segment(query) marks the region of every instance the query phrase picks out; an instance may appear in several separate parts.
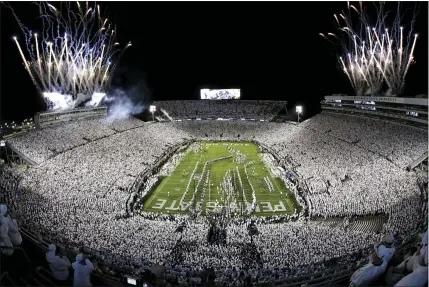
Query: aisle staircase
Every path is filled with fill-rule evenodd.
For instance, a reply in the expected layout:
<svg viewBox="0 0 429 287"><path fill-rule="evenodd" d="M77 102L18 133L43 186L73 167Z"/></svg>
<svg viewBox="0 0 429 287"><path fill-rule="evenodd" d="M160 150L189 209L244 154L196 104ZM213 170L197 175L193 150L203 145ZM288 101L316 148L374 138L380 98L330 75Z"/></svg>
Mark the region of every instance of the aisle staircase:
<svg viewBox="0 0 429 287"><path fill-rule="evenodd" d="M388 219L388 215L375 215L373 216L361 216L352 218L349 220L349 224L347 228L348 231L356 232L369 233L381 233L383 230L383 225L387 223ZM344 224L343 223L344 218L340 217L335 217L331 218L325 218L327 219L319 218L315 218L311 221L315 221L321 224L330 228L343 228Z"/></svg>
<svg viewBox="0 0 429 287"><path fill-rule="evenodd" d="M373 216L358 218L354 220L351 220L349 226L348 225L348 230L353 231L355 231L367 233L373 233L382 232L383 228L383 225L388 222L387 221L388 217L386 216L378 215L380 216Z"/></svg>

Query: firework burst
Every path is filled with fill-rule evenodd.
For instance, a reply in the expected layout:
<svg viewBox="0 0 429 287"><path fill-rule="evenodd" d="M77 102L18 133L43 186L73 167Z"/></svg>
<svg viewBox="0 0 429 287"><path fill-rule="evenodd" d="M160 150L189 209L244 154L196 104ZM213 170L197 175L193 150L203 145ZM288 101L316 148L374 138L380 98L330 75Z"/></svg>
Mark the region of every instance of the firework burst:
<svg viewBox="0 0 429 287"><path fill-rule="evenodd" d="M17 37L13 37L25 67L37 89L43 97L49 109L67 109L72 108L91 98L87 105L94 106L98 105L105 94L110 83L111 75L115 68L115 64L123 53L132 43L127 44L123 50L119 50L119 44L116 40L116 28L100 12L100 7L96 5L91 6L87 1L85 4L65 2L61 3L61 10L46 2L37 3L42 23L42 33L34 33L22 24L13 9L9 6L25 36L25 54Z"/></svg>
<svg viewBox="0 0 429 287"><path fill-rule="evenodd" d="M417 34L413 34L413 28L416 13L414 13L408 34L405 34L404 29L401 25L400 3L398 3L396 14L390 29L386 25L388 13L384 11L384 4L382 1L377 8L377 15L375 24L371 25L361 1L358 8L348 3L347 13L343 12L334 15L337 33L319 34L332 43L339 42L343 50L344 55L338 58L342 69L348 78L357 96L381 94L380 93L385 82L389 89L386 95L397 96L403 91L406 76L410 67L414 62L414 57L413 55L417 38ZM354 29L352 18L352 14L357 16L358 20L358 29Z"/></svg>

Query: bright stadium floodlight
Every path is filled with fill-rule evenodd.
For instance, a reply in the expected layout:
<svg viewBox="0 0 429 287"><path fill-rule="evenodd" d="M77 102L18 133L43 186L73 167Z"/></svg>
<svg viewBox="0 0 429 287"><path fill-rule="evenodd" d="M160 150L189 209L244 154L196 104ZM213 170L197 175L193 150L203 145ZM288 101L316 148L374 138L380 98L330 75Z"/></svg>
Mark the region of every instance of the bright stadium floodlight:
<svg viewBox="0 0 429 287"><path fill-rule="evenodd" d="M154 113L156 110L156 106L154 105L150 105L149 110L152 114L153 118L153 122L154 120Z"/></svg>
<svg viewBox="0 0 429 287"><path fill-rule="evenodd" d="M296 112L298 116L298 124L300 120L300 115L302 112L303 111L302 106L296 106Z"/></svg>

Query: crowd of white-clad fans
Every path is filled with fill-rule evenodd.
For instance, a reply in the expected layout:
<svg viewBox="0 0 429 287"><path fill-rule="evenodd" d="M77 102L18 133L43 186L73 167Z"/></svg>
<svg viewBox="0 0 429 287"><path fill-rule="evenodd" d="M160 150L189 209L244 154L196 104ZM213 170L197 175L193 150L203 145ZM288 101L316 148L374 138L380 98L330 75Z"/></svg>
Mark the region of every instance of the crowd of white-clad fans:
<svg viewBox="0 0 429 287"><path fill-rule="evenodd" d="M91 141L107 137L119 132L142 126L143 122L136 119L131 119L124 121L107 121L103 119L95 119L82 122L74 122L64 125L52 127L48 127L42 130L34 130L22 137L16 139L12 139L10 142L16 149L37 163L41 163L48 159L53 157L58 154L87 143Z"/></svg>
<svg viewBox="0 0 429 287"><path fill-rule="evenodd" d="M383 156L399 167L405 167L416 159L422 155L422 151L427 151L427 133L418 128L399 124L393 124L389 122L362 117L350 116L344 116L333 113L323 113L317 116L316 124L312 118L302 123L302 127L304 127L322 132L325 132L334 137L351 143L355 142L357 146Z"/></svg>
<svg viewBox="0 0 429 287"><path fill-rule="evenodd" d="M198 100L191 100L187 101L162 101L154 103L161 112L165 112L169 117L175 120L179 119L196 118L205 118L210 117L215 119L220 118L251 118L257 120L270 120L282 109L286 107L286 102L276 101L248 101L244 100L238 101Z"/></svg>
<svg viewBox="0 0 429 287"><path fill-rule="evenodd" d="M381 240L382 235L328 228L302 218L293 222L271 223L257 222L259 234L250 238L245 221L227 227L227 245L212 245L207 242L208 223L202 218L192 222L183 216L175 216L174 220L167 216L148 215L117 219L117 215L124 211L130 187L141 172L151 169L157 159L173 145L181 143L186 139L243 140L255 140L272 148L283 160L284 168L293 170L303 180L308 183L310 191L303 194L309 203L309 216L323 217L388 214L389 219L383 231L401 239L416 230L418 220L422 217L420 192L415 173L406 171L404 167L427 150L427 132L386 122L322 113L298 126L293 124L239 121L191 121L144 124L134 118L111 123L100 120L83 121L30 132L9 142L15 148L39 164L19 175L19 188L16 188L17 176L8 168L0 177L0 203L6 203L14 208L21 225L38 232L47 239L75 249L84 246L92 251L99 260L117 266L130 267L136 272L153 264L166 264L169 278L190 284L201 281L202 272L210 267L216 275L216 282L234 282L240 287L247 279L256 282L267 282L307 273L311 270L325 271L327 267L321 264L333 258L347 266L356 264L357 253L367 255L370 246ZM187 223L183 233L175 232L181 222ZM182 258L182 265L176 265L177 255Z"/></svg>

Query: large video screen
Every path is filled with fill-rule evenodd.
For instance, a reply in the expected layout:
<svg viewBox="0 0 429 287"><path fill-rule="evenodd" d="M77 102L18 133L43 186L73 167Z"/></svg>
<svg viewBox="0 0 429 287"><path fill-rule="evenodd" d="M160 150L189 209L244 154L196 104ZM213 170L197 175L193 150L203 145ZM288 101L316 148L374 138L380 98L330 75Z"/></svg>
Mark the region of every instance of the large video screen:
<svg viewBox="0 0 429 287"><path fill-rule="evenodd" d="M200 91L201 99L217 100L236 99L240 99L240 89L201 89Z"/></svg>

